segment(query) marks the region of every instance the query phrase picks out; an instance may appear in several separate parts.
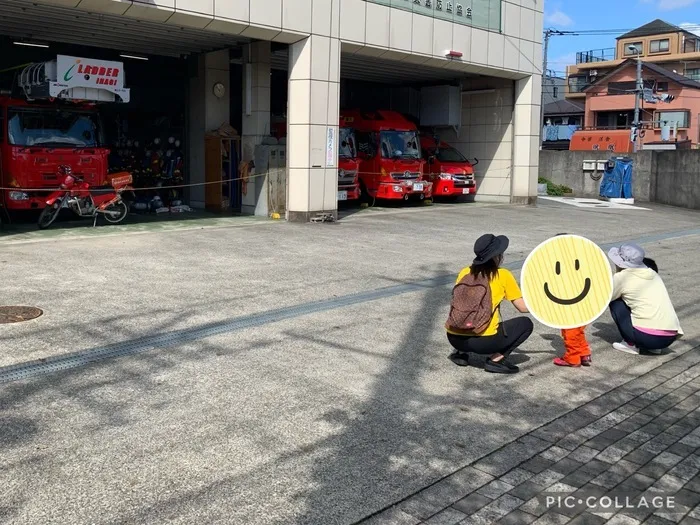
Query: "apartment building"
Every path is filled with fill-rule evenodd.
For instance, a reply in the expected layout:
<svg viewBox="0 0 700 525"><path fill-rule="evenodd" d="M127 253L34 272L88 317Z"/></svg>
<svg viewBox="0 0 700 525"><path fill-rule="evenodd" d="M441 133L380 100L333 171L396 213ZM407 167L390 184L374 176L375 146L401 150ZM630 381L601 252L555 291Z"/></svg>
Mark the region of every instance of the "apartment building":
<svg viewBox="0 0 700 525"><path fill-rule="evenodd" d="M658 19L616 38L616 47L578 52L576 56L576 64L567 67L567 79L566 98L571 99L586 99L585 89L599 81L609 73L618 67L626 60L640 56L644 62L655 64L674 73L696 80L700 80L700 37L679 27Z"/></svg>

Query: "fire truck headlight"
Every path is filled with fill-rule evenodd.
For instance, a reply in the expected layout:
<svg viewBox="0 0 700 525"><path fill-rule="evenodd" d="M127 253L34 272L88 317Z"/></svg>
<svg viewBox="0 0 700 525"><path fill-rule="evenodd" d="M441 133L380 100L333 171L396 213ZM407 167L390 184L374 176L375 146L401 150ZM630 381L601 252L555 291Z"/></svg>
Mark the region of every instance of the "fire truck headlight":
<svg viewBox="0 0 700 525"><path fill-rule="evenodd" d="M29 196L27 193L20 191L10 191L9 194L9 198L10 200L19 201L29 200Z"/></svg>
<svg viewBox="0 0 700 525"><path fill-rule="evenodd" d="M453 178L452 174L446 173L440 173L439 178L442 180L452 180Z"/></svg>
<svg viewBox="0 0 700 525"><path fill-rule="evenodd" d="M403 191L403 187L398 185L396 185L392 187L394 192L402 193Z"/></svg>

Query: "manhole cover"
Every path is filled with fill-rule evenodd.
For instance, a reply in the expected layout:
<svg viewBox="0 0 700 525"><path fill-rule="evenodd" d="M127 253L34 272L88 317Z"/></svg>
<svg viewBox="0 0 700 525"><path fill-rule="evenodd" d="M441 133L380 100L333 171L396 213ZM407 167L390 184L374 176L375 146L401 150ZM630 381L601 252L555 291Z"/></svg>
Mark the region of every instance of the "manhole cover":
<svg viewBox="0 0 700 525"><path fill-rule="evenodd" d="M14 323L26 321L37 318L43 314L42 310L36 307L20 306L0 306L0 324Z"/></svg>

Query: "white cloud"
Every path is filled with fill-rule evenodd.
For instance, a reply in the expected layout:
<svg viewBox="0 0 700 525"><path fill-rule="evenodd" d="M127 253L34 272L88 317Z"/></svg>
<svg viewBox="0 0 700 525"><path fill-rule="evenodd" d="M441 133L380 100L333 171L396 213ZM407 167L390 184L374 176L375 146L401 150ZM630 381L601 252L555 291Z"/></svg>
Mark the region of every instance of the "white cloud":
<svg viewBox="0 0 700 525"><path fill-rule="evenodd" d="M555 9L555 10L545 15L545 22L550 25L554 26L565 27L571 26L573 24L573 20L565 13L559 9Z"/></svg>
<svg viewBox="0 0 700 525"><path fill-rule="evenodd" d="M661 11L670 11L687 7L696 4L699 0L641 0L642 3L649 4L655 4L657 8Z"/></svg>
<svg viewBox="0 0 700 525"><path fill-rule="evenodd" d="M700 36L700 25L698 24L689 23L685 22L687 23L682 23L681 22L680 27L696 35Z"/></svg>

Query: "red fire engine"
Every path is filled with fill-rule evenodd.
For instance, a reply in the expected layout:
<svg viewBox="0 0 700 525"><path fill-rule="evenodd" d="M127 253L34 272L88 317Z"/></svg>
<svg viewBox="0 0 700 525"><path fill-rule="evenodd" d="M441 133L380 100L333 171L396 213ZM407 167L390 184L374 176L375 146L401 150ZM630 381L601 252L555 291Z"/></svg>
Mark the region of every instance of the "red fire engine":
<svg viewBox="0 0 700 525"><path fill-rule="evenodd" d="M44 209L46 194L59 185L58 166L69 166L73 173L92 186L100 186L107 182L109 148L104 147L105 142L96 102L129 102L129 90L124 88L123 63L88 59L59 55L56 60L27 66L17 76L10 91L0 95L0 170L1 202L9 211L18 210Z"/></svg>
<svg viewBox="0 0 700 525"><path fill-rule="evenodd" d="M417 127L398 112L381 110L376 112L346 111L341 112L341 122L343 127L351 127L355 130L360 168L359 176L362 190L372 197L383 199L400 199L407 200L412 197L421 199L430 198L432 194L432 183L424 179L424 161L421 155L421 150Z"/></svg>

